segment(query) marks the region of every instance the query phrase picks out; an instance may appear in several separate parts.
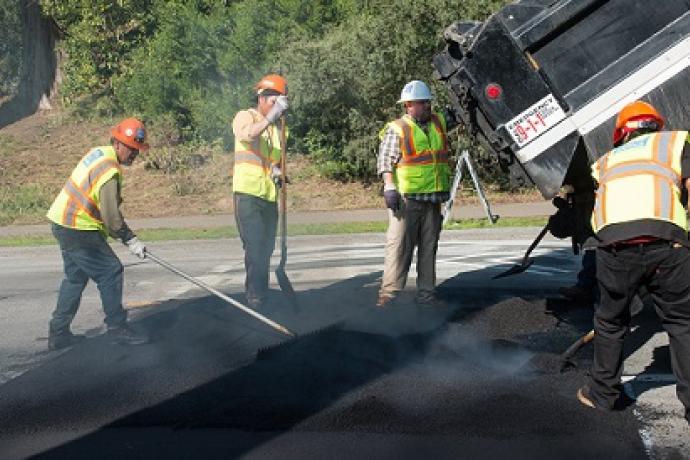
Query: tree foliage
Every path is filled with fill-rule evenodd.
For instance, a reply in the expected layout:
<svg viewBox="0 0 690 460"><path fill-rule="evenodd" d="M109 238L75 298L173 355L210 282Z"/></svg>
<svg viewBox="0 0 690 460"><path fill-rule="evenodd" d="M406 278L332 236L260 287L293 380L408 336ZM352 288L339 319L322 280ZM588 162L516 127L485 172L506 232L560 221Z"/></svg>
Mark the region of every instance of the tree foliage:
<svg viewBox="0 0 690 460"><path fill-rule="evenodd" d="M252 86L266 72L280 72L288 77L291 103L290 126L299 151L312 155L329 175L345 179L367 177L373 173L378 130L401 113L395 103L405 82L417 78L431 83L431 57L442 48L442 30L453 21L461 19L483 19L506 2L499 0L333 0L42 0L43 11L55 19L66 35L61 45L67 56L61 93L68 103L86 95L101 95L95 108L108 113L121 112L138 115L166 130L170 142L224 140L227 145L233 145L229 125L234 113L255 103ZM440 87L433 88L441 105L445 99L445 91Z"/></svg>
<svg viewBox="0 0 690 460"><path fill-rule="evenodd" d="M22 30L20 20L20 0L0 0L0 29L2 32L2 38L0 41L0 98L13 94L17 86L21 69L20 69L22 46Z"/></svg>

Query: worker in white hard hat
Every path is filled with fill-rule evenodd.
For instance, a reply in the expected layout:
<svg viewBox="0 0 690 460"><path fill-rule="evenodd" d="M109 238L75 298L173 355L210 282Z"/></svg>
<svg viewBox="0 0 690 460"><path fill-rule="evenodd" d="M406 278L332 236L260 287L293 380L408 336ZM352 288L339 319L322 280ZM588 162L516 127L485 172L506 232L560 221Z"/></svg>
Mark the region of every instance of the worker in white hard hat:
<svg viewBox="0 0 690 460"><path fill-rule="evenodd" d="M438 303L435 293L436 274L435 267L438 242L442 223L441 204L449 199L451 177L447 131L449 122L456 123L452 117L431 111L432 92L423 81L414 80L405 85L398 102L404 105L405 113L401 118L388 123L380 133L381 140L377 165L377 169L384 182L384 200L389 214L384 271L377 303L377 307L389 307L404 288L415 248L417 248L417 290L416 301L418 305L434 305Z"/></svg>

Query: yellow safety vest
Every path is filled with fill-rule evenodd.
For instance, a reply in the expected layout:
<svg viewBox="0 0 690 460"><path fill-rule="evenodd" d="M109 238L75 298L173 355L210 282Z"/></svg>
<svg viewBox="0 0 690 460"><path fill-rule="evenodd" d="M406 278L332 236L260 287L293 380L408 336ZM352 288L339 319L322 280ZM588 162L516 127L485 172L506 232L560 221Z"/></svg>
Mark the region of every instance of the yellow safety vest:
<svg viewBox="0 0 690 460"><path fill-rule="evenodd" d="M445 120L441 115L434 113L431 117L429 132L425 132L410 116L405 116L388 124L400 137L402 158L395 166L393 173L396 186L401 193L422 193L445 192L450 191L450 180L449 151Z"/></svg>
<svg viewBox="0 0 690 460"><path fill-rule="evenodd" d="M680 198L681 168L681 155L688 136L688 131L671 131L648 134L636 138L610 151L592 165L592 175L599 185L596 195L596 200L592 218L593 229L597 232L608 225L643 219L655 219L672 223L687 231L687 217Z"/></svg>
<svg viewBox="0 0 690 460"><path fill-rule="evenodd" d="M122 184L122 174L115 150L112 146L101 146L93 149L81 159L48 211L47 216L53 222L65 227L81 230L98 230L107 236L107 231L101 217L100 208L100 188L109 180L115 176L120 184Z"/></svg>
<svg viewBox="0 0 690 460"><path fill-rule="evenodd" d="M273 165L279 165L281 153L279 129L274 125L269 125L257 138L250 142L235 140L235 159L233 171L233 192L246 194L258 197L268 201L275 202L277 198L276 186L271 178L271 170ZM252 115L256 124L261 118L260 114L253 109L248 110ZM288 134L286 131L286 140Z"/></svg>

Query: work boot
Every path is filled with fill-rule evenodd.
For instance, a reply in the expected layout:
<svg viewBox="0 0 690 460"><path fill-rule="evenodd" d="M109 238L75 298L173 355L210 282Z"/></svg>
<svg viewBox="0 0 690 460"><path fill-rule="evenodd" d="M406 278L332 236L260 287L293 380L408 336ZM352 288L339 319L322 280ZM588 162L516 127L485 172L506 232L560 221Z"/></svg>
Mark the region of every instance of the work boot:
<svg viewBox="0 0 690 460"><path fill-rule="evenodd" d="M594 295L591 288L588 288L578 285L567 287L562 287L558 289L559 294L571 300L579 302L590 303L594 301Z"/></svg>
<svg viewBox="0 0 690 460"><path fill-rule="evenodd" d="M577 390L576 396L579 401L584 405L590 408L596 409L597 407L595 403L589 398L588 391L588 387L585 385Z"/></svg>
<svg viewBox="0 0 690 460"><path fill-rule="evenodd" d="M394 297L385 295L380 295L376 303L376 307L381 308L387 308L392 306L393 305Z"/></svg>
<svg viewBox="0 0 690 460"><path fill-rule="evenodd" d="M107 331L107 335L113 343L124 345L142 345L149 342L149 338L147 334L136 330L127 324L116 327L109 327Z"/></svg>
<svg viewBox="0 0 690 460"><path fill-rule="evenodd" d="M418 294L415 298L415 302L417 306L422 307L439 307L444 306L444 302L440 299L434 295L429 293L422 294Z"/></svg>
<svg viewBox="0 0 690 460"><path fill-rule="evenodd" d="M48 350L53 351L69 347L77 344L85 340L86 337L83 335L74 335L71 331L67 330L66 332L58 333L54 333L50 332L48 340Z"/></svg>

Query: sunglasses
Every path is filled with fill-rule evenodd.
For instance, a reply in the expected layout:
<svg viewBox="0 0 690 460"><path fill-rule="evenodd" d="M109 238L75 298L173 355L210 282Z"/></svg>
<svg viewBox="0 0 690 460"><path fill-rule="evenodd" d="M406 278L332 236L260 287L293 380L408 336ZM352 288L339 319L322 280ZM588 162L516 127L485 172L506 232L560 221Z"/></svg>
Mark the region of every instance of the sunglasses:
<svg viewBox="0 0 690 460"><path fill-rule="evenodd" d="M138 143L144 143L146 135L145 130L142 128L137 128L133 138Z"/></svg>

